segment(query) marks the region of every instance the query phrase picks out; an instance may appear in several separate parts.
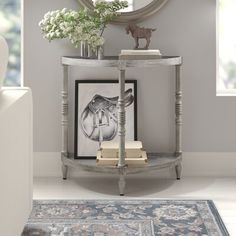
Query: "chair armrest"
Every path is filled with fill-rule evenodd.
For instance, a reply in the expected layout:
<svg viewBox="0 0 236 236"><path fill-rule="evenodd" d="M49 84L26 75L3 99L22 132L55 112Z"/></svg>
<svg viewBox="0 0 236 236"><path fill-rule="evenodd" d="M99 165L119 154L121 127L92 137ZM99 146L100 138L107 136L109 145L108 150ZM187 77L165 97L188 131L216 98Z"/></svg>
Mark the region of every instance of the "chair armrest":
<svg viewBox="0 0 236 236"><path fill-rule="evenodd" d="M32 97L31 90L27 88L2 88L0 91L0 166L0 184L1 188L0 201L0 223L1 235L8 236L19 236L21 233L31 210L32 204L32 185L33 181L32 168L32 118Z"/></svg>

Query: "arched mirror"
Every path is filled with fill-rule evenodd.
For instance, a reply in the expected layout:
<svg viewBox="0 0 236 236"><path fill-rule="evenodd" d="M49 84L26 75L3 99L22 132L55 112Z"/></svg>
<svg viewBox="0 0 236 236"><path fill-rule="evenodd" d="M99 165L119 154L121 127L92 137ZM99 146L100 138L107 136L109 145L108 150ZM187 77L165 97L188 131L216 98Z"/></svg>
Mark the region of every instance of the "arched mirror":
<svg viewBox="0 0 236 236"><path fill-rule="evenodd" d="M128 8L127 8L122 11L120 16L115 20L113 21L116 23L120 23L137 22L141 21L151 15L158 11L168 0L127 0L129 5ZM96 0L78 0L81 5L88 8L92 9L94 5L93 5ZM113 1L111 0L105 0L108 1Z"/></svg>

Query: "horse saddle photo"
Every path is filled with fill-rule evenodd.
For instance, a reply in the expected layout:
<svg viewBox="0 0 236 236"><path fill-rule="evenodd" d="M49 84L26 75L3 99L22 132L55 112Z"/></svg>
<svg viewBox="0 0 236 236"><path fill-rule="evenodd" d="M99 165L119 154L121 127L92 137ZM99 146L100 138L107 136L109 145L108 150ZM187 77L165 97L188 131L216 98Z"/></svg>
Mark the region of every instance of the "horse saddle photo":
<svg viewBox="0 0 236 236"><path fill-rule="evenodd" d="M82 130L85 136L91 140L96 141L100 143L103 141L110 141L116 136L118 127L118 118L117 114L118 108L117 106L119 97L111 97L111 98L96 94L81 113L80 122ZM132 89L128 89L125 93L125 105L126 107L132 104L134 100L134 96L132 94Z"/></svg>

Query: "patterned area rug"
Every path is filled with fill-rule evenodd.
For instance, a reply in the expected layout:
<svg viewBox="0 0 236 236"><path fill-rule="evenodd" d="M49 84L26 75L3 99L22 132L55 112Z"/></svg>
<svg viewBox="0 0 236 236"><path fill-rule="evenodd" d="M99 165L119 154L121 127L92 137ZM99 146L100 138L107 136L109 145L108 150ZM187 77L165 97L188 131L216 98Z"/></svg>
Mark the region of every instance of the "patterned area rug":
<svg viewBox="0 0 236 236"><path fill-rule="evenodd" d="M206 200L52 200L44 201L34 201L33 209L27 224L21 236L137 236L153 236L155 235L168 236L229 236L227 231L212 201Z"/></svg>

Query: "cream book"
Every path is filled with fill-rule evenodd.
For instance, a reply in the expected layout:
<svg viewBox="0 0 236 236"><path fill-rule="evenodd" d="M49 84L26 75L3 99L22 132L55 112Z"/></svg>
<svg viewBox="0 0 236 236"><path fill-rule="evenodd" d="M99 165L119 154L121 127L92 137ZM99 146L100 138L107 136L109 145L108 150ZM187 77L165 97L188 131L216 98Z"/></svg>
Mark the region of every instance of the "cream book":
<svg viewBox="0 0 236 236"><path fill-rule="evenodd" d="M151 49L149 50L121 50L121 54L119 55L159 55L159 56L161 55L160 50L156 49L151 50Z"/></svg>
<svg viewBox="0 0 236 236"><path fill-rule="evenodd" d="M154 50L121 50L121 54L119 55L119 59L124 60L148 60L157 59L161 58L162 54L161 56L160 50L156 49Z"/></svg>
<svg viewBox="0 0 236 236"><path fill-rule="evenodd" d="M145 167L147 165L148 161L146 151L143 150L141 156L141 158L127 158L126 157L125 162L128 167ZM118 162L118 158L107 158L101 157L101 151L98 151L97 154L97 166L117 166Z"/></svg>
<svg viewBox="0 0 236 236"><path fill-rule="evenodd" d="M100 152L101 150L101 158L118 158L119 147L119 143L118 142L110 141L105 141L101 143ZM143 147L142 142L138 141L126 141L125 146L126 157L129 158L141 158L142 156Z"/></svg>

